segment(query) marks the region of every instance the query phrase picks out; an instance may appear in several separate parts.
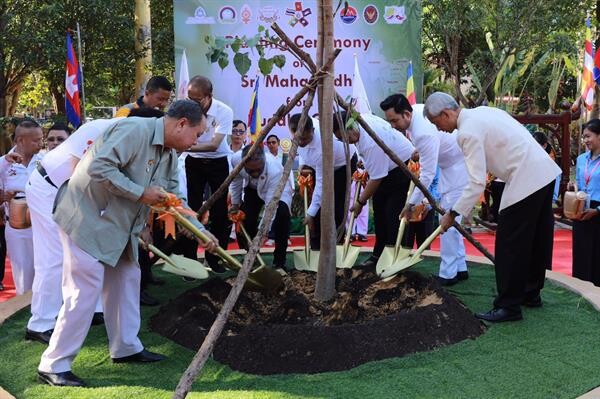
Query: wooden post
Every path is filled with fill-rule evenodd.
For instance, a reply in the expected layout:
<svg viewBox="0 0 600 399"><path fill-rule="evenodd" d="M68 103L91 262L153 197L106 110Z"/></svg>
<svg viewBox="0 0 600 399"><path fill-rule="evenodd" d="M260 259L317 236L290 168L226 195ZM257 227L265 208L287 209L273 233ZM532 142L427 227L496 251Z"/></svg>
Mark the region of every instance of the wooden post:
<svg viewBox="0 0 600 399"><path fill-rule="evenodd" d="M151 34L151 23L150 0L135 0L135 49L136 53L141 54L136 58L135 67L135 91L137 96L143 95L145 87L151 76L152 57Z"/></svg>

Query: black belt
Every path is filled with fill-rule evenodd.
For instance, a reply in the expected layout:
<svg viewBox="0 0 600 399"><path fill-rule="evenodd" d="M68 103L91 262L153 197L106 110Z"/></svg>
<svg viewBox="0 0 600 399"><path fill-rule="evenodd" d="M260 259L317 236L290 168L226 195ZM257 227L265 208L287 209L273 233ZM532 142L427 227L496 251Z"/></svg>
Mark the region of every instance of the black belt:
<svg viewBox="0 0 600 399"><path fill-rule="evenodd" d="M52 181L48 175L44 167L39 163L36 166L37 171L38 171L43 178L51 185L56 188L58 188Z"/></svg>

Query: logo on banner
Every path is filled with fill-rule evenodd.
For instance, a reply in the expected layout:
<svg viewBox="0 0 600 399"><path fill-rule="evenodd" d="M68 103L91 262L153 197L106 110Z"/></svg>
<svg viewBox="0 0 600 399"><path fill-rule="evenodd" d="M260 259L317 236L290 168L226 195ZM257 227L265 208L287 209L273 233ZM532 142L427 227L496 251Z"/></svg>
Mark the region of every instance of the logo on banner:
<svg viewBox="0 0 600 399"><path fill-rule="evenodd" d="M219 21L224 24L232 24L237 22L237 13L235 9L233 7L229 6L223 6L219 11Z"/></svg>
<svg viewBox="0 0 600 399"><path fill-rule="evenodd" d="M205 10L202 6L200 6L196 8L196 9L193 17L188 17L186 20L186 24L215 24L215 20L214 17L211 17L207 16L207 14Z"/></svg>
<svg viewBox="0 0 600 399"><path fill-rule="evenodd" d="M293 17L289 20L289 24L293 27L299 23L305 27L310 23L306 17L312 14L310 7L304 8L301 1L296 1L294 9L289 9L291 8L286 9L286 15Z"/></svg>
<svg viewBox="0 0 600 399"><path fill-rule="evenodd" d="M251 21L252 16L252 12L250 7L248 4L244 4L241 9L240 12L241 19L242 23L247 24Z"/></svg>
<svg viewBox="0 0 600 399"><path fill-rule="evenodd" d="M279 18L278 13L278 9L271 6L263 6L259 11L260 17L259 15L259 20L268 24L271 24L276 22Z"/></svg>
<svg viewBox="0 0 600 399"><path fill-rule="evenodd" d="M402 24L407 18L405 12L405 6L385 6L384 20L388 24Z"/></svg>
<svg viewBox="0 0 600 399"><path fill-rule="evenodd" d="M365 7L363 11L363 17L366 23L370 25L371 25L375 24L378 20L379 16L379 11L375 5L370 4Z"/></svg>
<svg viewBox="0 0 600 399"><path fill-rule="evenodd" d="M358 18L358 14L357 10L353 7L348 5L348 6L341 9L340 13L340 17L343 23L347 24L351 24L355 22Z"/></svg>

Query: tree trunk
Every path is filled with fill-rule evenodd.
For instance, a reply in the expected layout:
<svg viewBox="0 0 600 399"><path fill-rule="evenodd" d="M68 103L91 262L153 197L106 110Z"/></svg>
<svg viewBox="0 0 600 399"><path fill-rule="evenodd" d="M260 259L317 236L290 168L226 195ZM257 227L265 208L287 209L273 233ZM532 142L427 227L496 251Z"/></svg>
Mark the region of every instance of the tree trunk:
<svg viewBox="0 0 600 399"><path fill-rule="evenodd" d="M315 292L315 299L322 301L329 301L335 294L336 248L336 232L334 214L334 173L333 150L333 111L334 89L333 66L331 70L321 81L319 85L319 115L321 131L323 172L322 182L321 225L320 253ZM318 8L319 36L318 55L317 66L322 68L323 60L328 59L333 53L333 6L331 0L320 0Z"/></svg>
<svg viewBox="0 0 600 399"><path fill-rule="evenodd" d="M58 115L66 115L65 97L63 92L61 92L59 88L55 85L50 84L49 86L49 90L51 93L54 99L56 106L56 111Z"/></svg>
<svg viewBox="0 0 600 399"><path fill-rule="evenodd" d="M18 100L22 89L23 83L23 82L18 83L15 88L11 91L10 96L7 96L7 115L14 115L16 111L16 108L18 104Z"/></svg>
<svg viewBox="0 0 600 399"><path fill-rule="evenodd" d="M152 56L151 35L151 19L150 0L135 0L135 48L137 56L135 67L135 87L136 95L143 95L145 86L151 75Z"/></svg>

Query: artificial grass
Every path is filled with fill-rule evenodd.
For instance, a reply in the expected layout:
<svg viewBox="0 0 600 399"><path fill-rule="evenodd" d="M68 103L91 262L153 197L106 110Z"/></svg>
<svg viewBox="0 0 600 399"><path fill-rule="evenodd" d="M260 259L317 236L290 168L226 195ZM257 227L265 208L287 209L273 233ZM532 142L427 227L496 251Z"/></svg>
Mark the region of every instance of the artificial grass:
<svg viewBox="0 0 600 399"><path fill-rule="evenodd" d="M465 341L439 350L365 364L349 371L311 375L254 376L237 372L214 361L209 361L188 398L490 398L574 398L600 385L600 315L581 297L548 283L543 292L544 307L539 309L523 309L525 321L493 325L478 339ZM83 389L50 387L36 383L36 369L44 345L22 340L29 309L20 312L0 327L0 384L18 398L58 398L62 399L81 398L170 398L179 378L190 362L193 352L149 331L146 322L158 308L143 307L141 338L148 349L168 355L168 360L148 365L112 364L107 349L106 335L103 327L93 327L72 370L94 388ZM495 290L493 268L485 265L470 265L470 279L449 289L473 311L489 311ZM152 294L165 301L194 285L171 275L159 274L168 281L166 286L151 288ZM412 268L426 274L437 272L438 260L429 259Z"/></svg>

